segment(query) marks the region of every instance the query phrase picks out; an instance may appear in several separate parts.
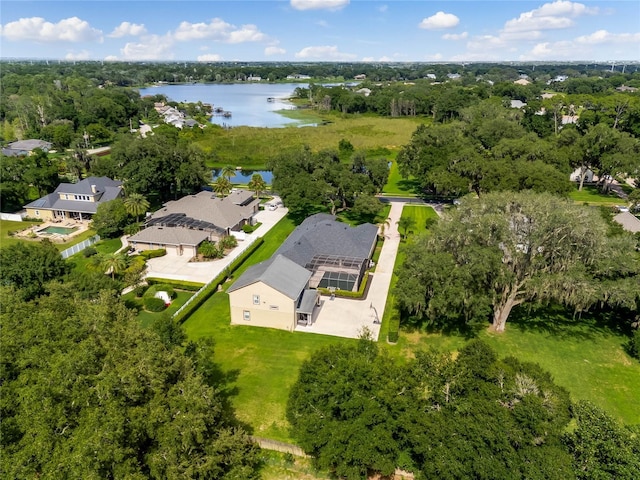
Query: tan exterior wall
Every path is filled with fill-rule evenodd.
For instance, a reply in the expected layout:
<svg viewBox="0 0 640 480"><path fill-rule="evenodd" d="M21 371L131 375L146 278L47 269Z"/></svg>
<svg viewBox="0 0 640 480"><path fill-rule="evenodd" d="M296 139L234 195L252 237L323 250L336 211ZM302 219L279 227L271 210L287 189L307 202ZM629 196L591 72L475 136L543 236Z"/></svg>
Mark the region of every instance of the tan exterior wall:
<svg viewBox="0 0 640 480"><path fill-rule="evenodd" d="M28 217L41 219L46 221L54 219L54 215L53 211L31 208L27 208L26 211Z"/></svg>
<svg viewBox="0 0 640 480"><path fill-rule="evenodd" d="M231 312L231 324L267 327L291 331L295 328L295 301L260 281L229 293ZM254 295L259 295L260 305L254 304ZM250 318L246 321L244 311L249 311Z"/></svg>
<svg viewBox="0 0 640 480"><path fill-rule="evenodd" d="M180 255L180 248L179 246L154 243L153 244L141 242L131 242L131 244L135 249L137 251L153 250L162 248L166 249L167 255L179 256L183 256L189 258L194 257L197 252L197 247L193 246L186 245L182 246L182 252Z"/></svg>

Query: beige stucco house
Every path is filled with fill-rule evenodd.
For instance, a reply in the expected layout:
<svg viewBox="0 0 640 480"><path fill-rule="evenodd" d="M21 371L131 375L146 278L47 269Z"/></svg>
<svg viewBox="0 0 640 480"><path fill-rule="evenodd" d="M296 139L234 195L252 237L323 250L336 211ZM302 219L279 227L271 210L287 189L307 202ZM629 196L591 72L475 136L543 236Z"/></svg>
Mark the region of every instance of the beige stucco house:
<svg viewBox="0 0 640 480"><path fill-rule="evenodd" d="M319 296L317 288L322 287L352 291L357 291L371 263L370 259L376 246L378 228L370 223L352 227L339 221L334 215L316 214L306 219L296 228L270 259L252 267L242 274L227 291L230 299L232 324L277 328L292 331L296 325L314 324Z"/></svg>
<svg viewBox="0 0 640 480"><path fill-rule="evenodd" d="M54 192L24 206L28 217L51 221L76 220L90 220L100 204L122 196L122 182L113 180L107 177L88 177L74 184L70 183L61 183Z"/></svg>
<svg viewBox="0 0 640 480"><path fill-rule="evenodd" d="M297 320L310 322L318 297L317 290L308 289L311 272L300 266L282 255L278 255L266 261L251 267L227 290L230 301L232 324L268 327L291 331L294 330Z"/></svg>
<svg viewBox="0 0 640 480"><path fill-rule="evenodd" d="M252 192L244 190L237 190L222 198L209 191L203 191L193 195L188 195L178 200L168 202L161 208L146 219L145 228L128 239L130 245L137 251L165 248L169 254L196 256L198 245L206 240L217 241L222 237L241 230L243 225L252 223L253 216L259 210L259 200L254 198Z"/></svg>

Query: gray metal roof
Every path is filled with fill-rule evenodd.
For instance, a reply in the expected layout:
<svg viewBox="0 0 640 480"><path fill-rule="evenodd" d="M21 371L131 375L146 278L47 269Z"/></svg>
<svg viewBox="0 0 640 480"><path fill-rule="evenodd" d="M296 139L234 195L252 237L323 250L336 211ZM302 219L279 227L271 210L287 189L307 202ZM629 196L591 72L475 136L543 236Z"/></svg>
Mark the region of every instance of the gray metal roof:
<svg viewBox="0 0 640 480"><path fill-rule="evenodd" d="M52 143L45 141L37 139L28 139L26 140L22 140L10 143L8 145L9 148L15 150L24 150L31 151L37 148L42 148L40 149L46 150L51 149Z"/></svg>
<svg viewBox="0 0 640 480"><path fill-rule="evenodd" d="M229 293L257 282L261 282L273 288L294 300L298 298L303 289L305 289L312 273L281 255L274 255L270 259L255 265L246 270L233 284L227 291Z"/></svg>
<svg viewBox="0 0 640 480"><path fill-rule="evenodd" d="M209 237L209 233L204 231L196 230L185 228L168 228L153 226L145 229L132 236L127 240L131 243L149 243L171 245L187 245L194 246L198 245Z"/></svg>
<svg viewBox="0 0 640 480"><path fill-rule="evenodd" d="M112 180L106 177L90 177L75 184L63 183L52 193L38 199L26 205L27 208L37 208L45 210L56 210L94 214L100 204L117 198L121 193L121 182ZM75 194L93 195L98 199L95 202L83 200L68 200L60 198L60 194L64 193ZM93 194L91 190L91 185L96 185L97 194ZM80 184L88 180L89 183Z"/></svg>
<svg viewBox="0 0 640 480"><path fill-rule="evenodd" d="M335 216L326 214L316 214L304 220L291 234L275 253L283 255L300 265L305 266L310 263L315 256L322 255L330 255L341 257L368 258L377 240L378 228L374 225L367 223L354 227L338 221Z"/></svg>
<svg viewBox="0 0 640 480"><path fill-rule="evenodd" d="M95 195L91 186L95 186L97 193L103 193L109 187L121 187L122 182L113 180L107 177L88 177L74 184L70 183L62 183L56 188L55 193L81 194L88 195Z"/></svg>

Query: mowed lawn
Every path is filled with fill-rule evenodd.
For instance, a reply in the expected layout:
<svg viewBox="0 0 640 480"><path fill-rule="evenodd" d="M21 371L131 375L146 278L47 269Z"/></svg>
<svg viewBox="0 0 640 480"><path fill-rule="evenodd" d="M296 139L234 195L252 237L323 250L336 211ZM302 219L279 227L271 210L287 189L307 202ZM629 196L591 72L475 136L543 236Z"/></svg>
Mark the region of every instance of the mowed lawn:
<svg viewBox="0 0 640 480"><path fill-rule="evenodd" d="M575 190L569 193L569 197L576 202L583 203L587 203L591 205L625 205L627 201L614 194L602 194L596 187L588 185L590 186L584 186L581 191Z"/></svg>
<svg viewBox="0 0 640 480"><path fill-rule="evenodd" d="M389 176L382 193L387 195L406 196L414 196L418 194L420 187L419 183L415 178L411 177L407 179L403 178L400 173L396 161L394 160L391 165L389 172Z"/></svg>

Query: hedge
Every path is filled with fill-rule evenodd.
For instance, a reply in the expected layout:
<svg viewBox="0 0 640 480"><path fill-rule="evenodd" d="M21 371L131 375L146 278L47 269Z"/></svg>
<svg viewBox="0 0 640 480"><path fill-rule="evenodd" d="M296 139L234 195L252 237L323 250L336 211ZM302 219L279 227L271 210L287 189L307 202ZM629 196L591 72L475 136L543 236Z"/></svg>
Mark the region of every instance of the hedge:
<svg viewBox="0 0 640 480"><path fill-rule="evenodd" d="M145 293L143 297L153 297L156 293L160 291L165 291L172 300L175 296L175 292L172 286L168 284L164 283L165 284L156 284L149 287Z"/></svg>
<svg viewBox="0 0 640 480"><path fill-rule="evenodd" d="M369 282L370 274L366 274L361 283L359 290L355 292L351 291L341 290L336 290L332 292L327 288L318 288L318 289L322 295L330 295L334 293L336 297L345 298L350 298L354 299L363 298L366 287L368 282Z"/></svg>
<svg viewBox="0 0 640 480"><path fill-rule="evenodd" d="M151 297L145 297L143 301L144 307L147 311L154 312L159 312L163 311L166 307L164 300L159 298Z"/></svg>
<svg viewBox="0 0 640 480"><path fill-rule="evenodd" d="M397 308L393 307L391 313L389 322L388 341L390 343L395 343L399 340L400 317L400 313Z"/></svg>
<svg viewBox="0 0 640 480"><path fill-rule="evenodd" d="M141 252L140 251L140 255L146 259L149 259L159 257L166 255L166 249L162 248L163 249L145 250Z"/></svg>
<svg viewBox="0 0 640 480"><path fill-rule="evenodd" d="M261 236L244 252L230 263L224 270L209 283L196 293L190 303L186 304L183 308L176 313L173 318L177 323L181 324L207 300L218 290L219 285L223 283L241 264L261 246L264 241Z"/></svg>
<svg viewBox="0 0 640 480"><path fill-rule="evenodd" d="M147 285L153 285L160 284L172 286L175 289L180 290L191 291L195 292L201 289L205 284L197 282L193 282L178 280L173 280L157 278L146 278Z"/></svg>

